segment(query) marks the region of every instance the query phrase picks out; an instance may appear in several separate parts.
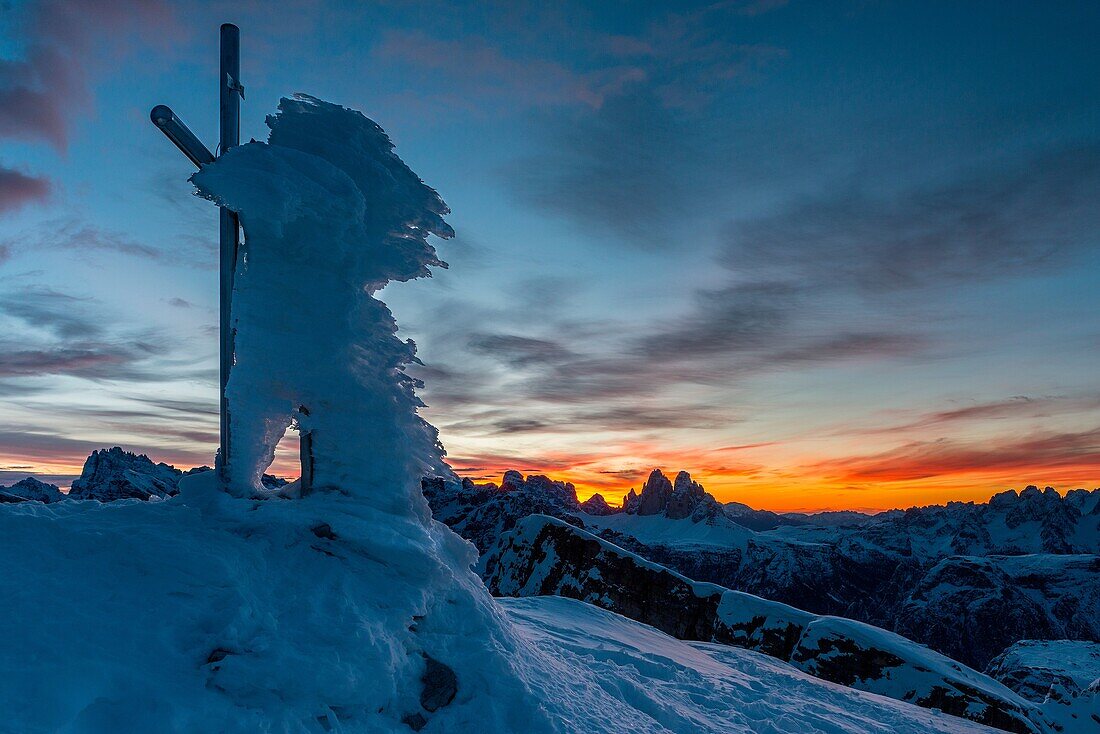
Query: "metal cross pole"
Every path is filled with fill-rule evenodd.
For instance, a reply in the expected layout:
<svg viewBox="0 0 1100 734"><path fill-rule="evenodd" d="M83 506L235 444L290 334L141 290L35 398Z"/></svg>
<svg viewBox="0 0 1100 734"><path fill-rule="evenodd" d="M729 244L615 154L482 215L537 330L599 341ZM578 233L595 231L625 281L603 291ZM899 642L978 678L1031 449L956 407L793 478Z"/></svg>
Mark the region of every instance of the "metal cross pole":
<svg viewBox="0 0 1100 734"><path fill-rule="evenodd" d="M231 320L231 305L239 237L239 222L236 214L222 206L220 211L220 444L216 464L219 477L225 483L229 456L229 419L226 389L234 353L234 336ZM220 54L219 87L220 135L219 156L239 144L239 104L244 95L244 89L239 80L240 73L239 28L232 24L222 24L220 31ZM151 120L196 166L201 167L214 161L215 157L173 112L166 105L157 105L150 113Z"/></svg>

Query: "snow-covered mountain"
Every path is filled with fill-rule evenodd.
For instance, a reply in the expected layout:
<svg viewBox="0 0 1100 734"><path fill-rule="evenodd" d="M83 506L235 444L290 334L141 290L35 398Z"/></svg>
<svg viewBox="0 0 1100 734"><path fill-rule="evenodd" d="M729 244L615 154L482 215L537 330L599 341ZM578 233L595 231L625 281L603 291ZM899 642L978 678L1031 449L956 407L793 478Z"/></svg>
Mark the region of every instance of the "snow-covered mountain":
<svg viewBox="0 0 1100 734"><path fill-rule="evenodd" d="M1064 640L1043 641L1033 640L1022 640L1012 645L992 661L986 672L1029 700L1042 702L1048 695L1052 687L1075 694L1084 691L1100 678L1100 643Z"/></svg>
<svg viewBox="0 0 1100 734"><path fill-rule="evenodd" d="M56 485L47 484L30 476L7 487L0 486L0 503L17 503L31 501L43 502L47 504L60 501L66 497Z"/></svg>
<svg viewBox="0 0 1100 734"><path fill-rule="evenodd" d="M651 625L680 639L722 643L754 650L778 658L807 673L832 682L942 711L1012 732L1056 731L1056 721L1046 719L1037 706L990 678L896 634L848 619L820 616L713 584L696 582L631 553L564 521L532 514L502 536L490 555L484 579L492 592L503 597L563 596L584 601Z"/></svg>
<svg viewBox="0 0 1100 734"><path fill-rule="evenodd" d="M772 657L731 646L678 640L656 629L592 605L562 597L499 598L498 602L509 620L551 665L564 699L572 708L569 733L588 732L727 734L734 731L785 734L995 734L995 730L970 721L854 689L832 685Z"/></svg>
<svg viewBox="0 0 1100 734"><path fill-rule="evenodd" d="M998 652L1019 639L1100 639L1100 491L1075 491L1065 495L1033 488L996 495L989 503L957 503L884 513L844 524L801 518L767 531L754 531L737 521L745 511L730 512L682 472L673 482L655 470L639 491L629 494L623 508L609 508L604 501L578 503L573 486L538 476L525 478L511 471L501 486L426 480L423 487L435 514L486 553L521 519L532 514L546 514L585 529L625 549L697 580L715 583L820 614L843 616L899 632L969 665L982 669ZM490 561L483 556L482 572Z"/></svg>
<svg viewBox="0 0 1100 734"><path fill-rule="evenodd" d="M80 477L73 481L69 494L71 499L93 499L103 502L125 499L139 499L166 498L177 493L182 471L166 464L152 462L146 455L127 452L118 447L93 451L86 461Z"/></svg>
<svg viewBox="0 0 1100 734"><path fill-rule="evenodd" d="M1024 697L1040 704L1046 715L1063 722L1065 731L1100 731L1100 644L1066 640L1045 641L1023 640L1013 645L991 662L987 672Z"/></svg>
<svg viewBox="0 0 1100 734"><path fill-rule="evenodd" d="M145 455L133 453L117 447L93 451L86 461L80 477L73 482L67 498L73 499L109 502L125 499L137 499L142 500L163 499L176 495L182 477L210 470L207 466L197 467L184 471L163 462L155 463ZM265 488L276 488L288 484L285 479L264 473L261 481Z"/></svg>

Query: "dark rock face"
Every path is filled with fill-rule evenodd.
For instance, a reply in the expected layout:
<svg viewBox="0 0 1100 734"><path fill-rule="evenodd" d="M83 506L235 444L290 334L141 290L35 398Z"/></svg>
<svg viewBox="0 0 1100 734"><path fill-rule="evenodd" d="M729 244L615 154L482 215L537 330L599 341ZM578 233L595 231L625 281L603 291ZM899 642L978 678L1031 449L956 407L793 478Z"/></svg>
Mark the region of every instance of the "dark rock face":
<svg viewBox="0 0 1100 734"><path fill-rule="evenodd" d="M1007 647L1021 639L1100 641L1100 556L1043 554L1023 556L958 557L946 559L935 565L916 585L900 607L896 619L896 630L964 660L972 660L983 666Z"/></svg>
<svg viewBox="0 0 1100 734"><path fill-rule="evenodd" d="M580 529L548 517L531 516L501 538L485 581L494 594L509 596L560 595L594 604L653 626L680 639L716 642L752 649L780 658L819 678L944 711L1008 731L1024 733L1045 731L1041 713L989 678L892 633L847 620L817 615L712 584L698 583L615 546Z"/></svg>
<svg viewBox="0 0 1100 734"><path fill-rule="evenodd" d="M629 494L623 506L624 512L644 516L654 515L665 512L674 490L672 484L660 470L654 469L642 487L639 495L635 496Z"/></svg>
<svg viewBox="0 0 1100 734"><path fill-rule="evenodd" d="M47 484L32 477L28 477L8 487L0 487L0 503L19 503L33 501L47 504L64 500L65 496L56 485Z"/></svg>
<svg viewBox="0 0 1100 734"><path fill-rule="evenodd" d="M493 484L477 485L467 479L459 484L435 477L422 480L422 489L432 508L435 518L446 524L475 545L484 554L503 533L514 527L517 521L531 514L546 514L580 523L581 507L572 484L553 481L544 476L533 475L525 479L517 472L508 472L499 488Z"/></svg>
<svg viewBox="0 0 1100 734"><path fill-rule="evenodd" d="M611 508L601 494L598 493L593 495L587 500L580 504L581 510L586 514L593 516L605 516L613 514L621 510L617 508Z"/></svg>
<svg viewBox="0 0 1100 734"><path fill-rule="evenodd" d="M959 659L987 661L1018 640L1027 638L1050 639L1058 635L1057 626L1042 605L1028 597L1007 574L988 559L965 557L945 559L931 569L903 603L896 619L895 631L922 641L934 648Z"/></svg>
<svg viewBox="0 0 1100 734"><path fill-rule="evenodd" d="M453 669L425 653L424 658L426 666L421 682L423 687L420 696L420 704L427 712L434 712L452 702L458 690L458 681Z"/></svg>

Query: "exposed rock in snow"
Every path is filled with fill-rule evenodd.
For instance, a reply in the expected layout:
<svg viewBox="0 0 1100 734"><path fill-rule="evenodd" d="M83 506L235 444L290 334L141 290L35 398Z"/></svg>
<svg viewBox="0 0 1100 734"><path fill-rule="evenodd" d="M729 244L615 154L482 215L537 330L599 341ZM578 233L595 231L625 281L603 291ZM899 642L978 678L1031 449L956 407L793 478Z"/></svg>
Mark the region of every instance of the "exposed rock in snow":
<svg viewBox="0 0 1100 734"><path fill-rule="evenodd" d="M499 599L501 607L519 631L546 657L555 661L552 682L574 701L575 713L562 729L572 734L597 734L602 732L721 734L737 732L771 734L993 734L994 730L965 720L868 693L823 682L773 658L747 650L721 645L677 640L653 628L605 610L565 597Z"/></svg>
<svg viewBox="0 0 1100 734"><path fill-rule="evenodd" d="M177 494L179 481L183 474L181 470L163 463L154 463L146 456L125 451L119 447L93 451L86 461L80 477L73 481L69 494L71 499L92 499L105 502L123 499L138 499L165 498Z"/></svg>
<svg viewBox="0 0 1100 734"><path fill-rule="evenodd" d="M940 710L1012 732L1041 732L1049 730L1037 707L988 677L891 632L846 619L820 616L712 584L694 582L661 566L645 560L573 526L546 516L531 516L502 537L487 566L486 582L495 593L505 596L557 595L582 600L649 624L680 639L725 643L756 650L780 659L822 679Z"/></svg>
<svg viewBox="0 0 1100 734"><path fill-rule="evenodd" d="M939 562L916 584L899 608L894 629L955 657L985 662L1019 639L1071 639L1100 640L1100 556L1040 554L1023 556L953 557Z"/></svg>
<svg viewBox="0 0 1100 734"><path fill-rule="evenodd" d="M65 495L60 492L59 488L55 485L45 483L32 477L28 477L8 487L0 487L0 503L17 503L29 501L35 501L47 504L65 499Z"/></svg>
<svg viewBox="0 0 1100 734"><path fill-rule="evenodd" d="M1047 717L1060 722L1065 732L1100 731L1100 644L1065 640L1045 641L1023 640L1007 649L991 663L987 672L1026 698L1039 703Z"/></svg>
<svg viewBox="0 0 1100 734"><path fill-rule="evenodd" d="M1075 694L1082 692L1100 677L1100 643L1064 640L1039 641L1035 640L1023 640L1015 643L994 659L987 669L987 673L1030 700L1040 702L1046 699L1052 685Z"/></svg>

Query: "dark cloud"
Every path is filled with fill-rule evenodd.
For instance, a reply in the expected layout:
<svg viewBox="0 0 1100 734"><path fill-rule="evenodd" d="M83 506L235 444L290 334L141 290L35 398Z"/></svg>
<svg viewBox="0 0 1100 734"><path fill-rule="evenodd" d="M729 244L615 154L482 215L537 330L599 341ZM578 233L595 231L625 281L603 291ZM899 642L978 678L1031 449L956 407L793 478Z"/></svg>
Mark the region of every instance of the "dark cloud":
<svg viewBox="0 0 1100 734"><path fill-rule="evenodd" d="M121 0L105 3L94 0L70 0L66 2L40 0L26 4L15 18L25 49L25 58L0 60L0 137L45 141L60 149L66 148L70 126L91 108L90 71L97 63L110 58L139 38L145 41L162 41L175 33L170 4L159 0Z"/></svg>
<svg viewBox="0 0 1100 734"><path fill-rule="evenodd" d="M640 90L608 100L600 109L583 113L569 111L546 117L536 123L541 152L519 159L504 170L507 188L520 202L556 217L564 216L587 228L595 227L630 244L651 249L690 245L675 235L670 225L698 207L695 197L698 192L696 176L709 165L698 133L677 113L664 107L650 91Z"/></svg>
<svg viewBox="0 0 1100 734"><path fill-rule="evenodd" d="M469 349L475 353L491 356L514 367L522 367L563 362L575 356L573 352L556 341L532 338L508 334L473 334L468 341Z"/></svg>
<svg viewBox="0 0 1100 734"><path fill-rule="evenodd" d="M4 292L0 297L0 314L15 318L37 331L45 331L65 340L94 337L102 332L101 324L86 313L86 307L91 303L90 299L79 298L43 287Z"/></svg>
<svg viewBox="0 0 1100 734"><path fill-rule="evenodd" d="M1100 396L1090 395L1074 396L1041 396L1037 397L1017 396L995 401L979 402L958 407L918 414L910 420L893 423L889 425L859 430L855 429L858 433L877 434L903 433L913 431L929 431L944 428L955 424L972 421L1009 420L1024 418L1048 418L1054 416L1100 410ZM851 434L854 429L850 424L838 429L841 434Z"/></svg>
<svg viewBox="0 0 1100 734"><path fill-rule="evenodd" d="M13 211L33 202L45 200L50 192L50 185L47 179L32 176L13 169L0 166L0 214Z"/></svg>

